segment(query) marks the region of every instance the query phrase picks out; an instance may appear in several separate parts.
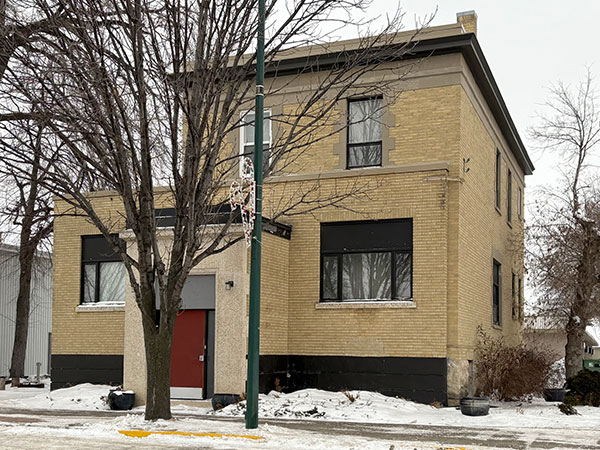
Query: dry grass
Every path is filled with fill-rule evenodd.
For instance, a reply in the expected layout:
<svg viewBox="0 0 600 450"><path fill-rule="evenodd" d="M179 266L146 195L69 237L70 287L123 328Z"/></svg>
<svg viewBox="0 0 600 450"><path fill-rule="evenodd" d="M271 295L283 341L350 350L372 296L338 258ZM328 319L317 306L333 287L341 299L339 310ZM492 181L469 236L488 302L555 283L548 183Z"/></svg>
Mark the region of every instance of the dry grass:
<svg viewBox="0 0 600 450"><path fill-rule="evenodd" d="M355 395L351 392L347 390L342 390L341 392L347 397L350 402L350 403L354 403L359 397L359 395L358 393Z"/></svg>

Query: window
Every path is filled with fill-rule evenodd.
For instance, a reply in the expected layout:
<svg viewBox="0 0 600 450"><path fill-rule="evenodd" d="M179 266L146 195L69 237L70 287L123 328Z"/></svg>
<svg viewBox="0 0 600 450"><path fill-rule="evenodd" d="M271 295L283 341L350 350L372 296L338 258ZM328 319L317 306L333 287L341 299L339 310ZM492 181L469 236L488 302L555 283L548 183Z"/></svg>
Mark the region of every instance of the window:
<svg viewBox="0 0 600 450"><path fill-rule="evenodd" d="M243 155L253 159L254 149L255 112L250 111L243 114L242 121L244 124L241 130L241 140L240 155ZM263 172L267 172L271 161L271 119L270 121L271 113L268 109L263 112L264 121L263 119ZM240 166L240 175L241 173L241 164Z"/></svg>
<svg viewBox="0 0 600 450"><path fill-rule="evenodd" d="M495 172L495 206L499 211L501 207L501 155L499 150L496 151Z"/></svg>
<svg viewBox="0 0 600 450"><path fill-rule="evenodd" d="M82 277L81 304L102 303L125 303L125 268L119 256L114 252L104 237L100 236L86 236L82 237Z"/></svg>
<svg viewBox="0 0 600 450"><path fill-rule="evenodd" d="M522 188L520 187L518 187L518 193L517 206L517 210L518 218L520 219L522 218L523 200L523 195Z"/></svg>
<svg viewBox="0 0 600 450"><path fill-rule="evenodd" d="M513 319L517 319L518 317L518 311L519 305L517 302L517 296L516 291L517 287L516 284L516 276L514 272L512 272L511 285L512 310L512 315Z"/></svg>
<svg viewBox="0 0 600 450"><path fill-rule="evenodd" d="M412 300L412 219L332 223L321 224L321 301L345 301Z"/></svg>
<svg viewBox="0 0 600 450"><path fill-rule="evenodd" d="M382 98L371 98L373 99L354 100L350 100L348 104L348 137L347 160L347 168L353 168L375 166L381 166L382 162L382 129L381 131L382 107L383 102Z"/></svg>
<svg viewBox="0 0 600 450"><path fill-rule="evenodd" d="M518 318L521 319L523 318L523 309L524 305L523 304L523 298L522 291L523 287L522 283L522 279L523 278L519 277L518 282Z"/></svg>
<svg viewBox="0 0 600 450"><path fill-rule="evenodd" d="M492 319L494 325L501 325L501 265L498 261L494 260L493 263L493 288L492 311Z"/></svg>
<svg viewBox="0 0 600 450"><path fill-rule="evenodd" d="M512 173L510 169L508 169L507 174L507 222L510 224L512 221Z"/></svg>

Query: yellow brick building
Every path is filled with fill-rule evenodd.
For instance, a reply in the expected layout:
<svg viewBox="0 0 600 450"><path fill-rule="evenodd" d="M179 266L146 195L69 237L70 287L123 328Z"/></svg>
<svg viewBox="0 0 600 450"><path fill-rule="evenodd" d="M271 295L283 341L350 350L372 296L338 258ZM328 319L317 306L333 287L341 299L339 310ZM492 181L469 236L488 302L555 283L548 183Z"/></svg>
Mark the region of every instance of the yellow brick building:
<svg viewBox="0 0 600 450"><path fill-rule="evenodd" d="M338 111L343 118L372 107L380 111L377 127L367 118L363 128L333 134L307 150L288 170L266 178L264 215L268 217L288 193L315 186L322 195L350 188L360 180L369 196L351 199L351 208L326 207L305 215L284 216L279 224L270 224L263 240L261 319L261 390L315 387L326 389L368 389L428 402L454 402L467 392L478 326L509 341L518 340L522 316L523 244L523 196L526 176L534 170L476 39L476 15L472 12L459 14L457 24L430 28L414 49L414 57L425 57L397 85L399 97L349 98L340 101ZM119 267L93 241L98 232L85 218L58 214L55 224L53 334L53 388L77 382L121 382L138 393L139 401L144 402L145 366L139 311L126 288L103 300L102 280ZM242 242L204 261L191 273L202 292L190 308L207 310L205 348L202 354L204 383L200 391L174 391L174 396L205 397L217 393L244 393L247 328L248 254ZM290 106L297 93L310 89L314 74L306 74L291 83L283 76L269 80L273 95L266 95L266 108L274 114ZM113 229L126 241L132 238L120 219L118 198L111 191L92 194L97 209L113 219ZM342 44L327 51L340 57ZM57 214L66 210L64 203L56 201ZM230 137L233 147L240 145L240 136ZM166 197L162 208L170 207Z"/></svg>

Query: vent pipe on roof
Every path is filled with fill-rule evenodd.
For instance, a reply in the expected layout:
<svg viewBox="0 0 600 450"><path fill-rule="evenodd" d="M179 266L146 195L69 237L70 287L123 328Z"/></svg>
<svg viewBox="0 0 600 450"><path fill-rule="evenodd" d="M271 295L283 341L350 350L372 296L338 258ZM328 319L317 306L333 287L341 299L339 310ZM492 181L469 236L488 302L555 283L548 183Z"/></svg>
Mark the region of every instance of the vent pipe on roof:
<svg viewBox="0 0 600 450"><path fill-rule="evenodd" d="M474 9L469 11L462 12L456 13L457 19L457 23L461 24L466 33L472 33L477 34L477 19L478 17Z"/></svg>

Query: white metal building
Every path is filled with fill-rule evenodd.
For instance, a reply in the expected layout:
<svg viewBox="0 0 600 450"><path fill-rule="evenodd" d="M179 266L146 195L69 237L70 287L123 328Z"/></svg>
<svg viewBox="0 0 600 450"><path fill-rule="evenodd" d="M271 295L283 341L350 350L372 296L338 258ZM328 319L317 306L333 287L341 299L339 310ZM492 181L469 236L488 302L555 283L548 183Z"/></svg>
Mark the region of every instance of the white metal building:
<svg viewBox="0 0 600 450"><path fill-rule="evenodd" d="M32 276L31 299L31 308L25 366L25 375L31 376L36 374L36 363L41 362L41 374L50 374L49 360L51 336L51 299L52 283L51 256L47 253L39 253L36 257ZM19 284L19 274L18 247L11 245L0 243L0 376L8 376L13 347L16 310L16 302Z"/></svg>

